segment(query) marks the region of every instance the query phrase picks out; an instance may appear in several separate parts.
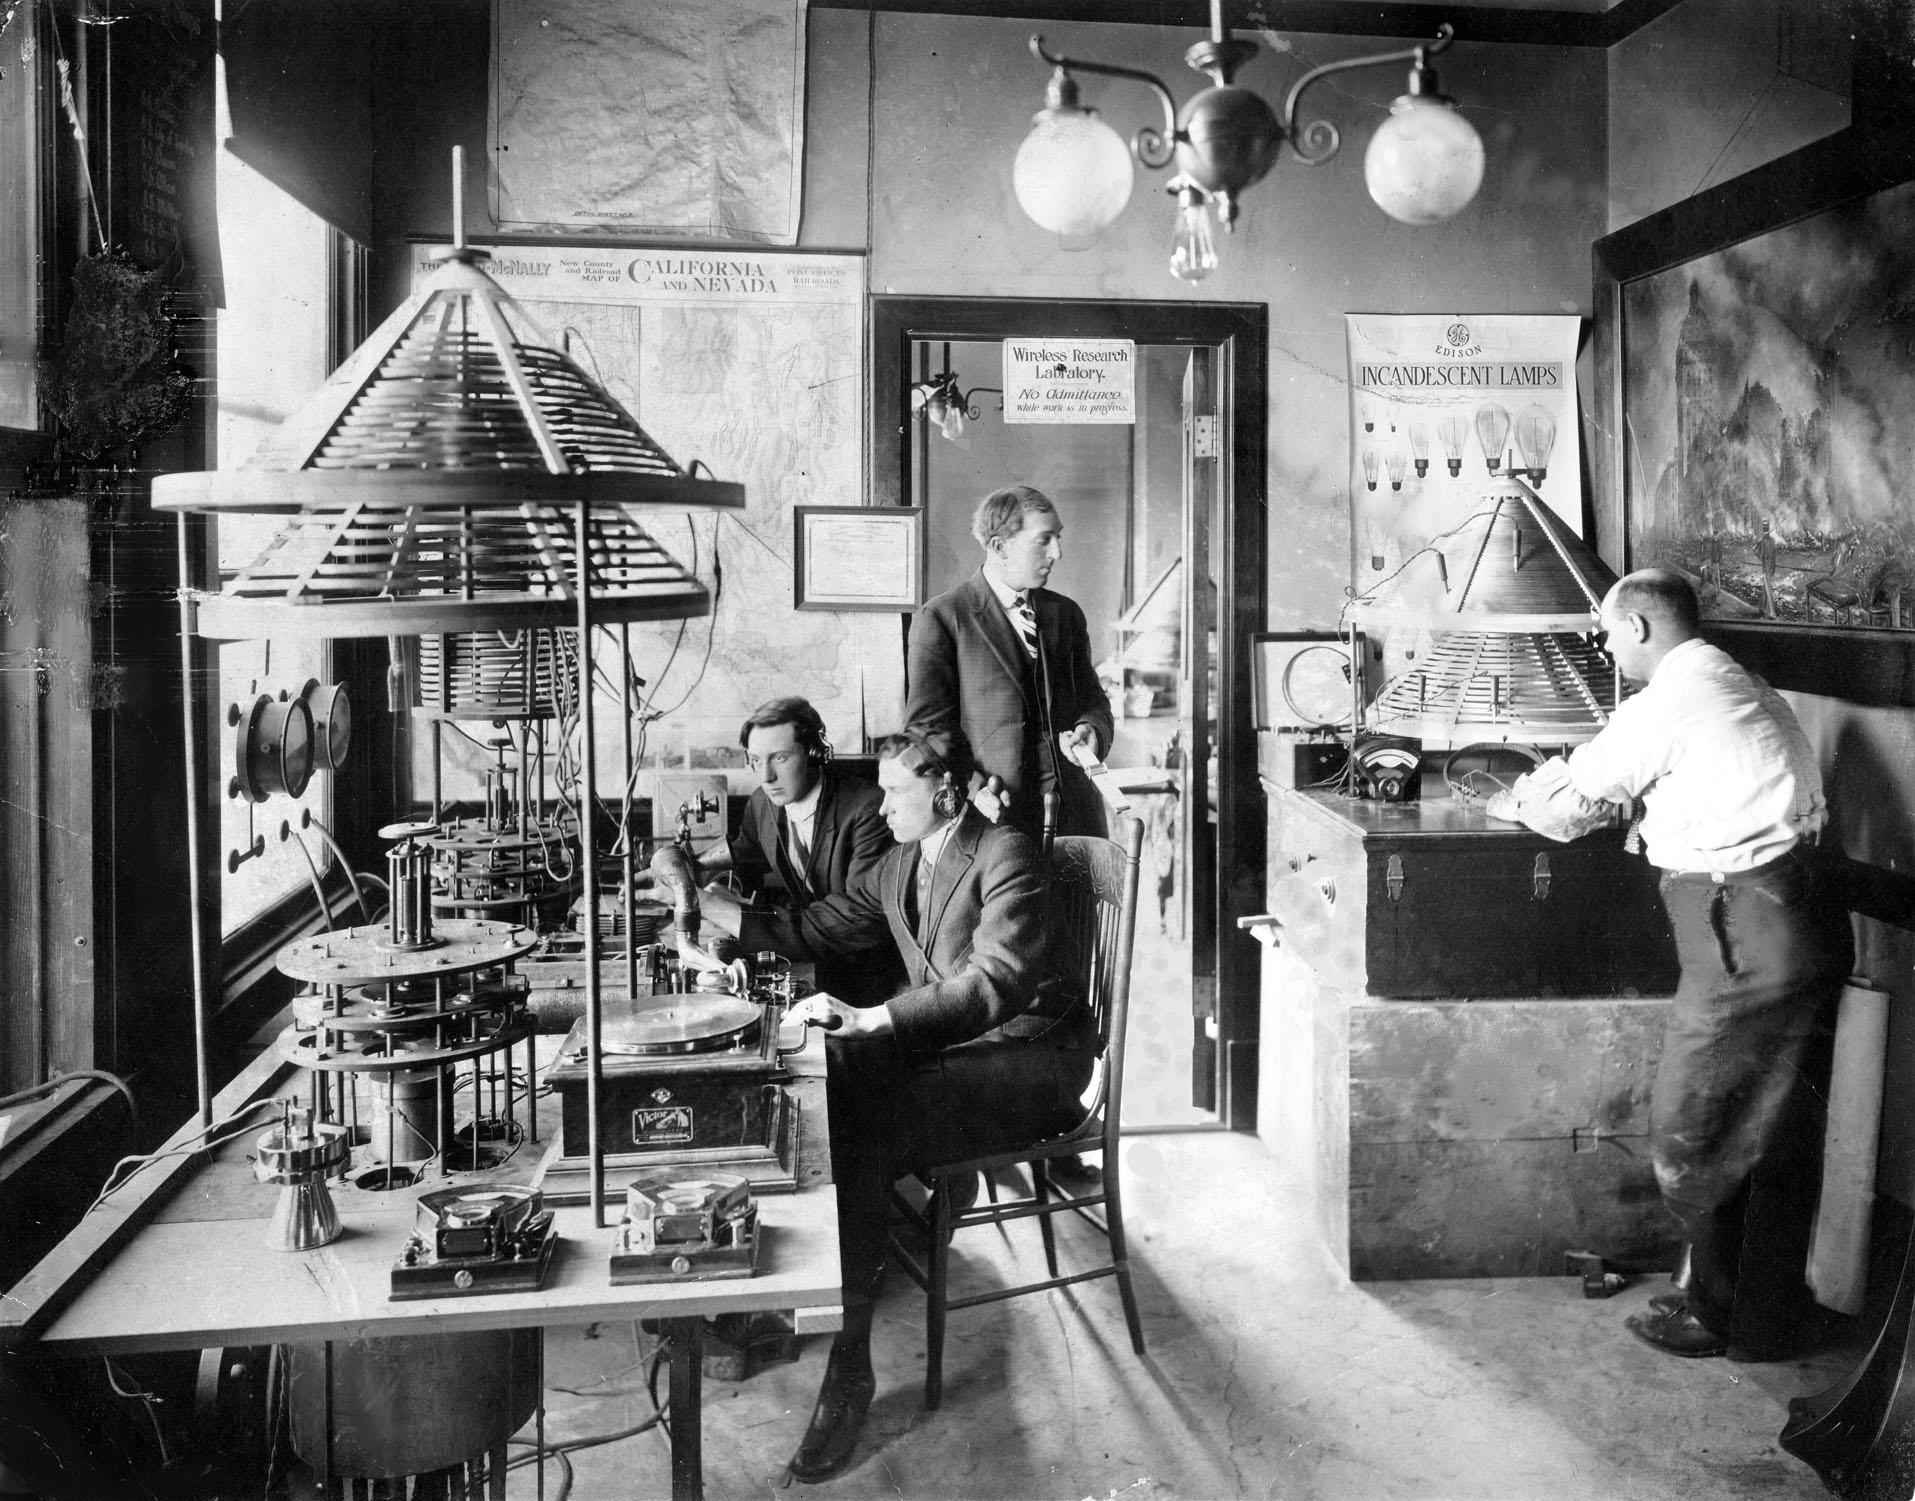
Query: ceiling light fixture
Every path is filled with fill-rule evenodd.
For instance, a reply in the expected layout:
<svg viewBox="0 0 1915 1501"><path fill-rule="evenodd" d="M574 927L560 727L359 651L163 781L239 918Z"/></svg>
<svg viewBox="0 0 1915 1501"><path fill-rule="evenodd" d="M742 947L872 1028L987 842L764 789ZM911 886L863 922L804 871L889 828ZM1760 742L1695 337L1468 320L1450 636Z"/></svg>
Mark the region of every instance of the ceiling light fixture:
<svg viewBox="0 0 1915 1501"><path fill-rule="evenodd" d="M1234 38L1223 22L1222 0L1211 0L1211 36L1186 52L1187 64L1214 80L1179 109L1166 85L1146 71L1051 54L1037 35L1029 42L1034 55L1053 67L1045 104L1017 155L1012 178L1019 202L1034 222L1063 236L1093 235L1113 221L1128 201L1131 186L1130 155L1147 168L1178 167L1166 186L1179 202L1171 271L1183 280L1202 280L1217 264L1210 213L1230 232L1238 215L1240 194L1268 174L1286 144L1304 165L1318 165L1334 156L1341 142L1337 128L1324 119L1298 124L1296 106L1305 89L1325 76L1365 67L1409 62L1408 85L1372 138L1365 157L1365 181L1377 205L1397 220L1418 226L1451 217L1471 201L1484 175L1484 149L1479 135L1442 93L1427 59L1451 45L1454 29L1444 23L1433 41L1410 49L1329 63L1304 73L1289 90L1280 116L1259 95L1231 83L1233 75L1260 50L1255 42ZM1071 70L1132 79L1153 89L1163 106L1164 126L1141 126L1131 137L1127 156L1117 132L1081 103Z"/></svg>

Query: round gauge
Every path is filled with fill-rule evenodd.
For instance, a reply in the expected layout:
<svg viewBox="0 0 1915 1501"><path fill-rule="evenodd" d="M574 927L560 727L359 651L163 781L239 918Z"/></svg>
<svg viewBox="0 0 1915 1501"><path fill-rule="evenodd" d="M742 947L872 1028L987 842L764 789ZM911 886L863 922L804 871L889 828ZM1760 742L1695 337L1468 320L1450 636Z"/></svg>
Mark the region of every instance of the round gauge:
<svg viewBox="0 0 1915 1501"><path fill-rule="evenodd" d="M1333 726L1347 723L1353 710L1349 671L1349 648L1341 643L1327 642L1298 650L1284 666L1278 686L1280 698L1278 710L1306 726Z"/></svg>
<svg viewBox="0 0 1915 1501"><path fill-rule="evenodd" d="M313 770L314 740L312 715L302 698L277 699L261 694L237 723L235 742L236 784L242 797L251 802L260 803L278 792L297 798L306 788Z"/></svg>
<svg viewBox="0 0 1915 1501"><path fill-rule="evenodd" d="M351 713L349 697L344 684L323 684L316 678L307 682L300 695L310 712L314 726L316 766L336 772L343 766L350 745Z"/></svg>

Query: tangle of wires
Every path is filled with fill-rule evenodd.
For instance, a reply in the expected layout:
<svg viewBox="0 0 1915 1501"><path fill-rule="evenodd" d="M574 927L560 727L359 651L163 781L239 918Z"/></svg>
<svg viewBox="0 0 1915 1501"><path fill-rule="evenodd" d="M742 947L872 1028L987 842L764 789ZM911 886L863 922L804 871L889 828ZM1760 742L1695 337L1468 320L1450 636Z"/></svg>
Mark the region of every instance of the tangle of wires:
<svg viewBox="0 0 1915 1501"><path fill-rule="evenodd" d="M635 1369L644 1368L644 1387L651 1410L650 1415L620 1429L556 1442L533 1443L516 1439L509 1441L511 1447L527 1450L507 1461L507 1472L535 1464L548 1457L556 1460L560 1469L560 1482L553 1501L567 1501L576 1476L569 1456L580 1451L612 1444L657 1429L670 1447L669 1403L659 1398L658 1379L669 1349L664 1340L657 1341L649 1355L644 1350L640 1324L632 1324L638 1360L606 1379L606 1383ZM595 1390L552 1386L549 1390L586 1398L622 1394L616 1389Z"/></svg>

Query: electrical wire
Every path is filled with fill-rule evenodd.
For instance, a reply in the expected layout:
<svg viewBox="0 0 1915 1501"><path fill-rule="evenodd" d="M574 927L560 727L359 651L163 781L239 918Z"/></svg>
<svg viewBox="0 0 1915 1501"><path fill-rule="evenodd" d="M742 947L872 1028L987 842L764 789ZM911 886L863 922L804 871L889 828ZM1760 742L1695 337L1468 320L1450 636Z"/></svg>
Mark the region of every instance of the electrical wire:
<svg viewBox="0 0 1915 1501"><path fill-rule="evenodd" d="M125 1399L140 1401L152 1426L159 1452L162 1469L171 1463L163 1432L155 1409L156 1405L164 1400L157 1393L143 1390L129 1391L122 1388L117 1377L110 1357L101 1357L108 1384L115 1394Z"/></svg>
<svg viewBox="0 0 1915 1501"><path fill-rule="evenodd" d="M332 918L317 865L303 836L297 831L290 831L290 836L296 843L305 859L309 872L311 885L320 913L328 932L336 931L336 924Z"/></svg>
<svg viewBox="0 0 1915 1501"><path fill-rule="evenodd" d="M221 1121L196 1131L186 1142L146 1154L123 1156L109 1171L105 1185L80 1218L90 1214L111 1195L131 1182L143 1168L164 1158L214 1149L234 1139L242 1133L236 1130L215 1140L211 1134L235 1126L247 1116L267 1106L281 1106L288 1102L277 1098L263 1098L253 1102ZM115 1180L115 1176L130 1163L134 1169L123 1179Z"/></svg>
<svg viewBox="0 0 1915 1501"><path fill-rule="evenodd" d="M316 817L307 814L308 823L322 838L338 861L346 876L362 915L368 924L376 921L373 912L366 900L357 875L338 842L324 823Z"/></svg>
<svg viewBox="0 0 1915 1501"><path fill-rule="evenodd" d="M107 1071L94 1069L68 1070L52 1077L43 1083L5 1096L0 1096L0 1110L5 1110L52 1093L68 1082L78 1079L92 1079L105 1083L118 1090L126 1099L130 1115L129 1126L138 1124L138 1107L130 1086L118 1076Z"/></svg>

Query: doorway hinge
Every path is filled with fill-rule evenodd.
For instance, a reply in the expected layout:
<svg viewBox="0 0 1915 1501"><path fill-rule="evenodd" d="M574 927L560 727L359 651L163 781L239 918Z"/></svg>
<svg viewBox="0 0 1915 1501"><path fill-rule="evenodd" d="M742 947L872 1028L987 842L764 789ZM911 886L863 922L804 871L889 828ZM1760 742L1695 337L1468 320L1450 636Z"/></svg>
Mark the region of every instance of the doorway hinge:
<svg viewBox="0 0 1915 1501"><path fill-rule="evenodd" d="M1218 418L1214 415L1196 415L1193 420L1193 457L1200 459L1213 459L1218 457Z"/></svg>
<svg viewBox="0 0 1915 1501"><path fill-rule="evenodd" d="M1550 891L1551 879L1551 869L1547 852L1536 854L1533 864L1532 878L1534 899L1539 902L1547 900Z"/></svg>
<svg viewBox="0 0 1915 1501"><path fill-rule="evenodd" d="M1399 902L1401 898L1405 879L1404 867L1401 855L1392 853L1387 859L1385 880L1388 898L1392 903Z"/></svg>

